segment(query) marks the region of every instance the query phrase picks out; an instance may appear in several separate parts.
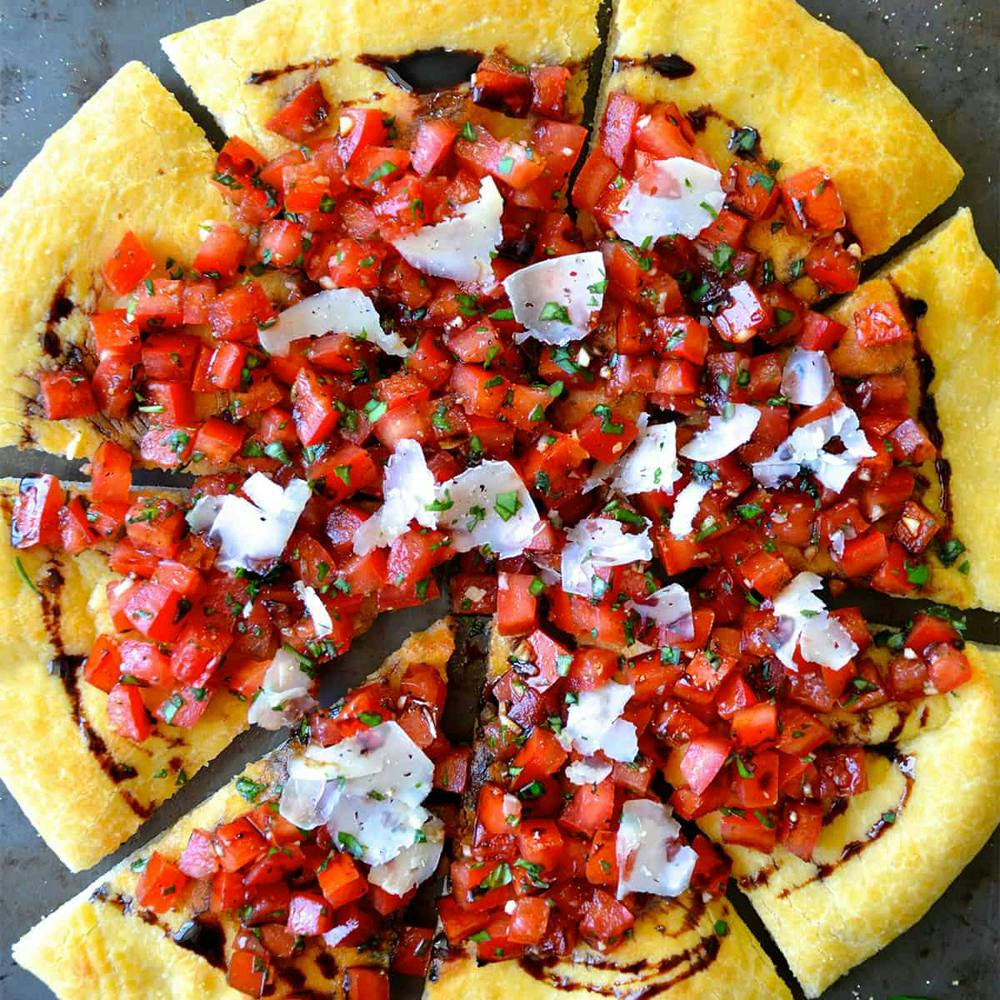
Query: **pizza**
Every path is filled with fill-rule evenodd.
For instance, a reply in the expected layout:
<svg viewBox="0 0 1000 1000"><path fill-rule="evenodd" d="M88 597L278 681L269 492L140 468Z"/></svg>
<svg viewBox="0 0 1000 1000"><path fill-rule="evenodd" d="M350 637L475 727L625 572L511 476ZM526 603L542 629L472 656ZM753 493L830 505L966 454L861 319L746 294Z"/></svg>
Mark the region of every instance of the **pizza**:
<svg viewBox="0 0 1000 1000"><path fill-rule="evenodd" d="M0 202L0 233L30 250L18 278L6 272L0 333L14 362L0 385L0 442L85 459L89 485L41 474L1 485L8 615L0 631L12 667L0 680L0 775L48 844L73 871L97 864L250 724L298 735L24 937L17 957L63 996L98 995L388 995L388 969L427 977L427 997L586 994L786 998L791 992L725 892L745 893L805 994L813 997L921 918L986 841L1000 819L1000 660L967 632L966 609L1000 610L992 442L999 431L1000 274L980 246L967 208L898 252L894 248L954 192L962 170L917 112L859 46L786 0L616 5L606 25L592 1L523 3L476 18L440 3L413 25L384 5L269 0L163 39L165 53L227 136L218 152L148 69L129 63L47 144ZM422 928L410 876L386 881L405 845L380 853L334 814L346 763L391 739L433 771L437 792L463 795L413 854L423 882L445 857L449 877ZM471 749L452 745L438 731L454 622L416 636L365 686L324 710L317 683L381 613L424 606L445 589L454 616L489 617L490 656L484 684L463 672L478 706ZM385 833L426 812L416 779L364 796ZM135 487L138 468L195 474L171 487ZM233 823L255 850L230 851Z"/></svg>

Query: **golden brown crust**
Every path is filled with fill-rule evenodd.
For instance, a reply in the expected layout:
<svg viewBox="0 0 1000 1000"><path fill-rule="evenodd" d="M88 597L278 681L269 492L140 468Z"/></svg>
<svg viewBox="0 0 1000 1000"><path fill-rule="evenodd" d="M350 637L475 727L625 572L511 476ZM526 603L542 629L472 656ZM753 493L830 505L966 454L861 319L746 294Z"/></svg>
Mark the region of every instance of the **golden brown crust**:
<svg viewBox="0 0 1000 1000"><path fill-rule="evenodd" d="M232 780L161 835L112 869L29 931L14 947L15 960L49 985L61 1000L148 1000L152 998L230 1000L246 996L227 987L224 973L199 956L179 946L168 936L205 906L203 902L189 897L182 906L147 923L132 903L138 878L136 862L156 850L173 859L181 854L193 829L211 829L246 812L251 806ZM396 676L412 662L430 663L444 673L454 647L453 623L445 618L423 632L412 635L371 677ZM292 962L306 982L293 988L290 980L279 984L278 996L304 988L316 990L336 1000L343 997L341 976L331 981L316 960L321 948L314 944ZM246 767L240 776L269 787L255 801L264 801L284 778L287 754L295 751L287 745ZM339 970L351 965L386 964L384 952L341 948L329 950ZM234 924L226 918L223 923L228 949L232 949Z"/></svg>
<svg viewBox="0 0 1000 1000"><path fill-rule="evenodd" d="M922 917L984 844L1000 820L1000 651L970 646L965 647L975 669L973 679L949 695L935 696L948 702L947 720L900 740L895 761L876 754L868 754L869 790L853 798L845 812L825 827L812 863L803 862L779 847L772 858L744 848L729 847L735 874L809 997L815 997L841 975L882 948ZM715 813L700 822L710 835L718 835L719 816Z"/></svg>
<svg viewBox="0 0 1000 1000"><path fill-rule="evenodd" d="M845 204L849 224L867 257L886 251L952 193L962 175L961 168L937 140L929 126L880 68L853 40L813 18L792 0L752 0L737 4L722 0L694 3L683 0L618 0L612 25L610 55L620 60L643 59L649 54L675 53L695 66L693 74L673 81L644 67L623 68L605 80L606 89L625 89L642 100L675 101L683 112L710 109L706 129L698 139L724 169L734 158L725 146L732 125L753 126L760 134L764 160L774 158L782 163L779 179L816 164L825 168L833 178ZM773 235L767 222L752 228L749 243L774 259L780 278L790 261L801 255L801 244L783 230Z"/></svg>
<svg viewBox="0 0 1000 1000"><path fill-rule="evenodd" d="M55 364L42 347L47 331L58 343L57 354L84 341L87 313L95 309L102 285L99 269L127 230L132 229L159 261L169 256L188 264L198 245L198 226L202 221L227 217L227 209L211 182L214 154L204 135L171 95L141 63L128 63L91 98L64 127L55 133L0 200L0 244L18 248L17 266L0 268L0 348L7 373L0 387L0 445L38 446L46 451L76 457L90 455L107 435L129 442L135 433L127 426L113 426L107 421L66 420L52 423L38 416L36 370ZM74 306L66 319L55 320L61 298Z"/></svg>
<svg viewBox="0 0 1000 1000"><path fill-rule="evenodd" d="M934 376L929 387L943 441L941 455L950 468L949 490L952 533L968 547L968 574L959 571L965 556L949 568L935 564L927 592L934 598L961 606L1000 610L1000 540L993 524L1000 499L1000 472L996 466L997 442L1000 438L1000 402L996 393L1000 382L1000 274L978 244L970 210L965 208L886 266L833 310L831 315L850 326L843 345L830 358L836 368L849 374L854 315L866 302L892 300L897 294L927 307L916 323L919 345L933 363ZM883 356L878 367L889 371L902 360L898 352ZM926 470L933 485L938 478L933 467Z"/></svg>
<svg viewBox="0 0 1000 1000"><path fill-rule="evenodd" d="M566 995L591 996L596 993L627 997L644 990L676 1000L780 1000L791 996L764 952L727 900L713 900L704 905L692 892L674 900L651 899L635 924L634 937L607 956L581 944L570 959L551 964L500 962L478 966L473 953L459 950L433 961L424 1000L457 1000L471 996L481 1000L507 1000L512 997L536 1000ZM486 670L490 681L506 672L513 642L492 628ZM467 808L474 808L475 788L467 795Z"/></svg>
<svg viewBox="0 0 1000 1000"><path fill-rule="evenodd" d="M581 68L597 45L596 0L572 0L568 3L519 0L499 6L485 5L471 17L468 9L445 0L431 0L409 15L387 0L349 0L336 6L336 17L326 0L265 0L237 14L193 26L162 40L162 46L182 77L227 133L241 136L268 155L275 155L292 144L265 128L265 123L293 92L317 78L333 106L345 103L379 104L392 114L413 106L413 99L390 82L383 72L356 61L357 56L399 57L434 48L490 52L499 47L519 62L573 63ZM259 83L248 82L254 74L275 74ZM585 83L580 73L575 96L579 100Z"/></svg>
<svg viewBox="0 0 1000 1000"><path fill-rule="evenodd" d="M556 997L631 996L654 994L674 1000L783 1000L792 996L756 940L726 900L714 900L702 907L689 894L675 901L652 901L634 926L634 937L607 956L581 946L570 959L549 965L508 961L477 966L474 956L463 954L433 963L424 1000L511 1000L551 1000Z"/></svg>
<svg viewBox="0 0 1000 1000"><path fill-rule="evenodd" d="M82 661L98 633L112 629L107 614L106 584L115 578L103 553L89 549L76 556L53 556L40 549L15 552L9 544L9 504L17 488L10 480L0 482L0 602L4 609L0 638L4 667L0 680L0 777L50 848L73 871L89 868L127 839L151 812L175 792L184 775L190 777L229 744L246 726L246 705L228 693L217 694L194 731L162 726L140 747L116 735L109 726L104 693L81 680ZM32 591L19 576L15 556L31 580L39 582L44 598ZM123 768L134 769L135 775L115 780ZM71 658L60 665L68 681L61 680L58 657Z"/></svg>

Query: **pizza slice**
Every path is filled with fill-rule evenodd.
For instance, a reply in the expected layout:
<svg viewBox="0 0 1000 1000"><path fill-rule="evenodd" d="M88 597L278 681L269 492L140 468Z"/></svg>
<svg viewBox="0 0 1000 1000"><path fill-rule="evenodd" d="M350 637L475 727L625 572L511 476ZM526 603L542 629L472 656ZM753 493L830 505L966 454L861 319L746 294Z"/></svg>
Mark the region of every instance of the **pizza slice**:
<svg viewBox="0 0 1000 1000"><path fill-rule="evenodd" d="M468 771L468 754L450 746L437 729L447 690L447 666L455 645L452 622L445 619L410 637L367 681L334 707L314 714L300 736L245 768L243 772L155 840L121 862L29 931L14 947L15 960L43 980L63 1000L96 996L139 1000L153 995L223 997L318 994L353 1000L387 999L390 956L397 970L419 974L429 958L431 932L401 925L399 917L420 883L434 874L443 843L443 825L424 804L434 785L455 788L459 770Z"/></svg>
<svg viewBox="0 0 1000 1000"><path fill-rule="evenodd" d="M421 11L421 17L400 19L399 10L379 0L373 4L352 0L333 10L321 0L291 3L286 0L266 0L234 15L196 25L161 40L163 48L186 83L229 135L243 138L271 158L305 138L346 132L351 123L338 108L369 105L406 120L418 109L445 111L448 91L466 84L485 56L476 85L496 109L512 108L522 113L533 101L527 67L537 66L533 75L538 86L557 93L565 86L556 67L569 69L569 105L574 121L580 116L589 60L598 44L595 0L576 0L571 4L540 3L484 12L472 19L460 9L439 1ZM521 79L508 78L512 67Z"/></svg>
<svg viewBox="0 0 1000 1000"><path fill-rule="evenodd" d="M1000 559L990 526L1000 489L990 478L992 443L1000 429L1000 410L992 390L1000 378L997 347L1000 342L1000 274L978 244L970 210L965 208L889 263L828 313L844 325L845 334L829 357L834 372L868 387L870 411L888 418L878 429L895 448L911 439L919 448L911 456L928 485L922 505L904 500L891 545L905 550L895 592L924 595L961 607L1000 609ZM917 558L929 549L934 553L927 580L915 567ZM920 437L909 435L915 420L923 428ZM906 415L907 407L911 420L896 425L896 415ZM894 507L902 498L886 496Z"/></svg>
<svg viewBox="0 0 1000 1000"><path fill-rule="evenodd" d="M434 954L426 994L429 1000L474 996L492 1000L513 994L537 999L565 992L575 995L656 993L675 998L768 998L791 997L766 955L724 897L728 870L702 836L689 845L652 785L656 768L650 755L656 680L648 674L642 692L604 679L616 675L618 657L598 648L570 650L539 629L514 640L494 628L491 637L484 704L474 749L473 775L450 869L451 893L437 903L447 945ZM635 695L624 715L613 721L625 705L618 692Z"/></svg>
<svg viewBox="0 0 1000 1000"><path fill-rule="evenodd" d="M182 727L150 726L144 703L132 701L138 686L109 702L113 684L94 675L102 651L94 645L99 635L115 633L109 617L108 595L122 580L110 567L108 555L92 549L71 554L35 545L16 547L10 542L12 524L31 531L24 511L26 495L40 498L51 489L51 505L62 508L62 488L49 476L18 482L4 481L0 579L6 613L0 633L6 665L0 685L0 776L42 837L68 867L75 871L90 867L129 837L160 803L232 741L246 726L246 705L230 695L208 700L196 734ZM179 494L161 490L153 497L136 492L134 500L172 506ZM144 729L142 743L134 743L126 733L133 717ZM80 496L74 488L65 509L82 510ZM136 654L153 647L132 643Z"/></svg>
<svg viewBox="0 0 1000 1000"><path fill-rule="evenodd" d="M812 17L792 0L757 0L734 7L723 0L693 6L678 0L650 5L633 0L619 0L612 19L603 100L603 127L577 202L584 209L598 208L597 223L606 229L627 191L603 190L627 166L631 179L630 130L637 118L644 118L635 147L649 160L688 157L692 132L711 159L705 164L724 173L728 207L716 224L731 238L736 235L804 298L844 291L858 260L883 253L951 194L963 172L908 100L854 41ZM648 183L659 168L651 167L641 173Z"/></svg>
<svg viewBox="0 0 1000 1000"><path fill-rule="evenodd" d="M211 179L214 153L200 129L144 65L128 63L61 129L55 133L0 200L0 235L5 245L19 247L19 267L4 269L0 290L5 305L0 330L7 370L0 388L0 445L34 446L69 457L89 456L106 437L128 444L142 434L132 411L103 404L116 397L132 397L131 366L118 359L105 363L95 384L97 399L90 389L90 377L97 365L89 319L113 288L130 293L152 271L153 259L190 261L199 245L198 227L206 220L224 219L229 212ZM109 323L102 332L105 346L112 344L118 329Z"/></svg>
<svg viewBox="0 0 1000 1000"><path fill-rule="evenodd" d="M764 828L748 810L730 809L712 813L698 821L716 840L734 838L726 849L733 859L733 875L763 920L808 997L818 997L834 981L917 922L985 844L1000 820L1000 652L968 643L964 650L973 669L972 678L954 691L897 705L877 719L837 716L823 720L847 738L864 739L865 747L843 753L837 767L820 776L820 781L840 781L845 787L861 776L863 789L827 814L818 828L810 804L788 803L780 821L780 843L774 846L775 830Z"/></svg>

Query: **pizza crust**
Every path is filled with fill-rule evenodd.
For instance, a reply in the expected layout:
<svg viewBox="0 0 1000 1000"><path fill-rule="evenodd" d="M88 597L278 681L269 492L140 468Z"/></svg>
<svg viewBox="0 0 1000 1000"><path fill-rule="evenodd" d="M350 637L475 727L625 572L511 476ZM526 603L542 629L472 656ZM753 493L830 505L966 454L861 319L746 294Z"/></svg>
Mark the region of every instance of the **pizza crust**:
<svg viewBox="0 0 1000 1000"><path fill-rule="evenodd" d="M673 1000L791 1000L791 994L751 932L725 899L713 900L702 907L689 893L675 901L652 901L636 922L633 938L607 956L581 945L571 959L548 965L528 965L514 961L489 963L479 967L471 954L433 960L424 1000L511 1000L549 1000L557 996L592 997L596 994L623 997L655 994ZM726 934L720 937L715 927L720 920L726 923Z"/></svg>
<svg viewBox="0 0 1000 1000"><path fill-rule="evenodd" d="M4 357L6 374L0 385L0 445L33 446L72 458L90 455L107 436L131 444L136 430L101 418L48 422L38 415L36 370L55 365L42 346L47 332L58 343L57 355L70 345L82 345L87 329L87 314L96 307L101 286L100 268L126 231L131 228L159 261L169 256L188 264L198 247L198 227L201 221L228 217L228 210L210 180L215 154L200 129L146 67L134 61L123 67L46 143L0 201L0 244L17 248L17 265L0 270L0 353ZM69 315L58 321L55 316L69 308L63 300L73 305Z"/></svg>
<svg viewBox="0 0 1000 1000"><path fill-rule="evenodd" d="M761 136L762 158L781 161L780 179L815 165L828 169L845 204L849 228L858 238L866 258L886 251L953 192L963 172L908 100L853 40L810 16L792 0L748 0L737 5L724 0L691 3L684 0L617 0L609 45L610 56L621 61L662 53L679 55L696 67L690 76L672 81L643 66L624 68L605 77L604 90L626 89L642 101L675 101L684 113L704 108L712 111L697 141L713 155L724 172L734 156L725 147L732 125L755 127ZM803 243L783 230L773 235L768 221L751 227L749 244L774 260L778 277L787 277L787 264L802 255ZM811 283L803 279L795 290L807 294Z"/></svg>
<svg viewBox="0 0 1000 1000"><path fill-rule="evenodd" d="M222 691L215 697L194 731L164 726L139 747L111 732L104 693L81 680L68 686L49 668L56 656L85 657L98 633L112 629L107 615L106 584L118 577L109 570L105 554L95 550L49 558L45 550L12 550L9 541L10 506L18 484L0 480L0 606L4 607L0 644L4 668L0 677L0 777L46 843L73 872L89 868L125 841L157 807L177 790L181 772L190 778L247 727L245 703ZM116 782L88 746L88 731L104 744L114 763L134 768L136 775ZM32 580L43 581L53 566L65 582L44 601L20 579L15 557ZM78 716L71 692L74 687L80 702Z"/></svg>
<svg viewBox="0 0 1000 1000"><path fill-rule="evenodd" d="M313 80L319 80L331 105L347 103L378 104L392 114L415 104L412 98L389 81L384 73L356 61L357 56L399 57L434 48L477 51L486 54L500 47L516 62L570 63L578 70L574 96L579 106L585 86L585 64L598 42L596 27L597 0L570 0L569 4L519 0L499 6L482 6L472 18L468 9L445 0L431 0L410 11L386 0L347 0L336 5L336 16L327 0L265 0L237 14L196 25L163 39L161 44L177 70L227 134L240 136L271 157L294 145L266 129L264 124L294 92ZM249 82L252 75L278 73L260 83Z"/></svg>
<svg viewBox="0 0 1000 1000"><path fill-rule="evenodd" d="M896 763L876 754L868 754L869 791L853 798L845 812L825 827L814 859L834 867L824 875L816 863L803 862L779 847L771 858L746 848L728 847L737 877L808 997L817 997L835 980L885 946L919 920L984 845L1000 820L1000 650L970 646L965 648L975 669L973 679L949 695L936 696L947 700L950 712L944 722L900 741ZM718 813L699 821L709 835L718 837ZM886 826L883 816L893 811L896 820ZM884 831L872 840L869 832L881 825ZM839 861L846 847L849 859Z"/></svg>
<svg viewBox="0 0 1000 1000"><path fill-rule="evenodd" d="M35 926L13 946L14 959L48 985L63 1000L146 1000L151 997L180 1000L197 997L209 1000L236 1000L246 995L227 987L225 973L198 955L177 945L169 936L200 910L195 900L188 900L182 909L163 914L150 924L130 905L139 875L131 866L155 849L173 859L181 854L193 829L212 829L247 812L252 806L237 790L235 778L156 839L135 852ZM371 677L399 675L410 663L429 663L444 673L454 648L453 623L445 618L423 632L412 635ZM386 964L385 953L348 948L329 949L313 944L292 963L306 980L294 990L311 989L337 1000L343 997L342 977L327 979L317 958L321 951L332 956L340 970L349 965ZM284 780L291 743L247 766L239 776L272 787ZM230 921L223 924L230 949L235 925ZM256 801L265 801L265 792Z"/></svg>
<svg viewBox="0 0 1000 1000"><path fill-rule="evenodd" d="M994 523L1000 496L1000 473L996 470L997 444L1000 437L1000 278L995 266L979 245L970 211L965 207L914 246L889 263L832 311L834 317L852 328L854 313L868 301L891 300L898 295L925 303L927 312L916 322L920 347L932 360L935 374L930 387L943 440L941 454L950 466L950 496L953 533L969 550L951 568L935 563L926 595L963 607L981 607L1000 612L1000 541ZM918 384L908 345L904 350L883 348L878 367L886 371L908 362L915 395ZM833 366L842 371L853 330L849 329L845 344L831 355ZM934 486L939 482L932 465L925 471ZM970 571L965 575L957 569L968 558Z"/></svg>

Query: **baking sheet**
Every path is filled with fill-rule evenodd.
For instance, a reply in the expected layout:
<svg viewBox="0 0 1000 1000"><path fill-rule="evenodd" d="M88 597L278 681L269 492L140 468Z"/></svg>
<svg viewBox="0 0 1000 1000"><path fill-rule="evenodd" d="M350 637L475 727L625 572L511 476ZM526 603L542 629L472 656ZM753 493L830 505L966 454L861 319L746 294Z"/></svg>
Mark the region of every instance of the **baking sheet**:
<svg viewBox="0 0 1000 1000"><path fill-rule="evenodd" d="M1000 202L995 177L1000 158L994 123L1000 120L1000 4L993 0L802 0L808 9L858 40L926 116L967 173L956 195L917 230L919 236L963 204L972 207L983 246L995 260L1000 256ZM237 12L252 0L0 0L0 191L4 190L48 136L125 61L141 58L171 88L215 140L219 131L192 99L159 49L158 38L203 19ZM983 852L972 862L922 922L827 991L828 1000L915 997L997 1000L999 996L1000 841L995 834ZM140 846L214 791L250 761L280 741L279 735L262 732L247 733L181 790L123 849L90 873L70 875L38 837L0 784L0 999L46 1000L50 991L10 960L10 945L36 921L80 889L114 861ZM322 695L331 700L365 675L411 631L430 623L443 610L441 604L387 615L325 678ZM40 470L71 476L73 465L49 458L0 450L0 476ZM981 640L1000 642L1000 619L978 614L970 619L970 633ZM737 893L737 905L791 983L779 955L749 908ZM887 622L900 615L875 596L866 595ZM16 248L3 248L0 267L16 266ZM412 982L406 995L420 992Z"/></svg>

